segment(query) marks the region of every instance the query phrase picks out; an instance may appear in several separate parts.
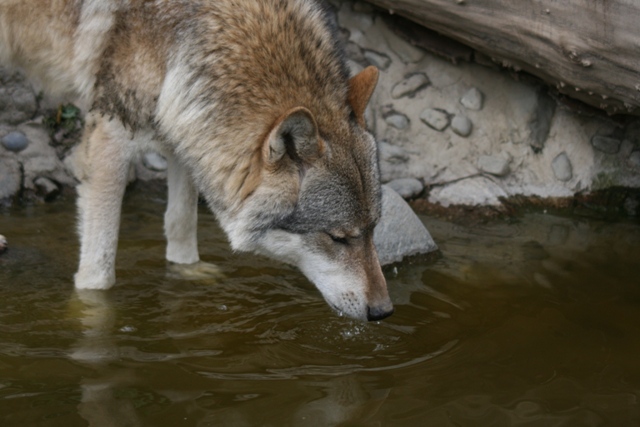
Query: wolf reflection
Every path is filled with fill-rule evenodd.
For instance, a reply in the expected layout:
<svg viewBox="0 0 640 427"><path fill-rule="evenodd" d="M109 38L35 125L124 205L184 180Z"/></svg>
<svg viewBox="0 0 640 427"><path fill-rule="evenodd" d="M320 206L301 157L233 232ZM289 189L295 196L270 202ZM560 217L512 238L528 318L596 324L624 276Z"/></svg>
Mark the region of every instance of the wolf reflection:
<svg viewBox="0 0 640 427"><path fill-rule="evenodd" d="M81 322L82 335L70 349L69 357L79 364L92 370L93 374L85 377L80 381L81 400L77 407L79 416L86 420L91 426L136 426L145 424L144 415L140 410L135 394L126 391L149 388L133 367L128 367L123 362L129 350L118 343L118 334L136 331L132 326L118 329L117 305L113 293L93 290L76 290L69 298L69 312ZM318 398L308 401L301 401L297 407L291 410L291 399L283 401L289 409L284 413L277 411L281 422L295 426L338 425L350 421L367 419L374 416L389 394L389 389L366 390L354 375L344 375L316 381L296 380L300 388L317 391ZM248 411L236 405L215 405L208 409L204 403L209 396L217 394L221 388L233 392L237 387L232 380L208 379L211 384L211 389L197 385L185 388L183 384L154 391L160 395L166 405L180 405L184 413L197 418L199 424L213 423L227 425L252 426L265 422L263 411ZM171 313L182 305L167 294L163 304ZM270 407L274 404L266 401L263 405ZM135 397L122 398L131 395Z"/></svg>

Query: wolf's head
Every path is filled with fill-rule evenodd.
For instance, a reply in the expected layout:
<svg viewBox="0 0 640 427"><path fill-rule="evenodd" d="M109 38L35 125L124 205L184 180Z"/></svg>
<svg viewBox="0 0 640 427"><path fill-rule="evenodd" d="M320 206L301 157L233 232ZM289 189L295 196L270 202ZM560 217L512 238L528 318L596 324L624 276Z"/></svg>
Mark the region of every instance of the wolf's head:
<svg viewBox="0 0 640 427"><path fill-rule="evenodd" d="M312 112L302 106L292 108L276 120L262 144L260 153L262 166L261 181L226 228L233 246L238 249L255 251L297 266L319 289L328 303L337 311L353 318L379 320L392 314L393 309L373 242L373 230L379 219L381 210L381 197L376 142L364 125L364 111L377 82L378 72L374 67L369 67L349 81L348 101L352 114L332 122L328 128L320 128Z"/></svg>

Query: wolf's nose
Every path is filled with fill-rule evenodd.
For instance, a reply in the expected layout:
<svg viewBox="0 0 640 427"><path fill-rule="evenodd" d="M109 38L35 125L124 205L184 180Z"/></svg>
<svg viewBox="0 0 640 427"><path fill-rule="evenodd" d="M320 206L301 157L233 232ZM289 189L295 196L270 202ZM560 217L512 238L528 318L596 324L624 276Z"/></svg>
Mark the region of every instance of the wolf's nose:
<svg viewBox="0 0 640 427"><path fill-rule="evenodd" d="M389 304L388 306L374 307L367 306L367 321L376 321L381 320L390 316L394 313L394 307Z"/></svg>

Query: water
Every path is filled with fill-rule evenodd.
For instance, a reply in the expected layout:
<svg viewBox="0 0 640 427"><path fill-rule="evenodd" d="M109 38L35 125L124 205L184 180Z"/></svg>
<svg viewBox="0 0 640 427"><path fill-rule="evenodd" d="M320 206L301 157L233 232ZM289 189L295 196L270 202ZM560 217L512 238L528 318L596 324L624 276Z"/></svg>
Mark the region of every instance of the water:
<svg viewBox="0 0 640 427"><path fill-rule="evenodd" d="M640 425L640 245L640 225L631 223L610 223L529 213L515 221L467 228L424 217L443 254L437 261L413 262L385 272L397 314L380 323L363 323L336 316L322 300L318 292L296 270L256 256L232 253L212 217L202 209L200 220L201 258L222 267L224 278L187 280L171 272L163 259L162 215L165 195L155 191L132 191L126 196L117 266L118 283L110 292L75 292L71 283L78 253L73 199L0 211L0 232L8 237L12 249L0 258L0 426L315 426L347 425L422 426L630 426Z"/></svg>

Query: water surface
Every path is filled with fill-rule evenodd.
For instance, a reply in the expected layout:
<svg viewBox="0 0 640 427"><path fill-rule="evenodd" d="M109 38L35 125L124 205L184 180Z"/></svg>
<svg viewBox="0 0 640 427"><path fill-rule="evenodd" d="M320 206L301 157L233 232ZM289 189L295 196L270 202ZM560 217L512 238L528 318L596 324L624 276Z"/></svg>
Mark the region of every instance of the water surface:
<svg viewBox="0 0 640 427"><path fill-rule="evenodd" d="M73 197L34 206L18 206L0 211L0 232L8 237L12 249L0 258L0 425L5 426L219 426L318 426L344 425L425 426L640 426L640 230L638 223L612 223L531 213L514 221L467 227L423 217L443 253L437 261L413 261L385 271L397 314L382 322L362 323L335 315L310 283L294 269L254 255L232 253L213 218L203 208L199 220L201 258L222 268L225 277L187 280L169 270L163 258L162 220L165 198L162 192L135 189L126 195L117 263L117 285L108 292L75 292L71 283L78 253Z"/></svg>

